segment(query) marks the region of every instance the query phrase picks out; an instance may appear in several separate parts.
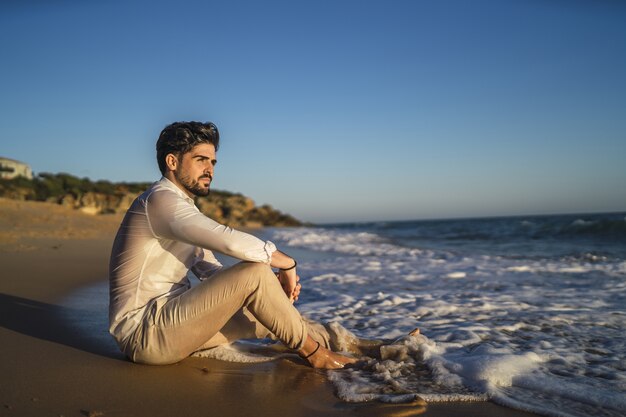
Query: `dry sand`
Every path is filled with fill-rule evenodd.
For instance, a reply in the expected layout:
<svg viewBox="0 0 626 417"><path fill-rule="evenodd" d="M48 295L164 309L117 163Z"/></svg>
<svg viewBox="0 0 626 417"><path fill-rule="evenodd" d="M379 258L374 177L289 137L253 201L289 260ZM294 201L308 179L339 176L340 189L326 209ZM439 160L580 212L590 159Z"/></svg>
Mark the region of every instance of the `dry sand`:
<svg viewBox="0 0 626 417"><path fill-rule="evenodd" d="M158 367L131 364L116 349L105 328L93 328L91 335L71 324L79 320L90 320L81 310L66 306L67 295L83 286L106 281L109 252L120 216L92 216L52 204L15 201L0 199L0 389L0 416L316 416L411 416L421 414L428 416L498 416L519 417L532 415L486 403L448 403L417 407L409 405L387 405L378 403L350 404L337 399L323 371L316 371L300 363L283 360L260 364L236 364L201 358L189 358L176 365Z"/></svg>

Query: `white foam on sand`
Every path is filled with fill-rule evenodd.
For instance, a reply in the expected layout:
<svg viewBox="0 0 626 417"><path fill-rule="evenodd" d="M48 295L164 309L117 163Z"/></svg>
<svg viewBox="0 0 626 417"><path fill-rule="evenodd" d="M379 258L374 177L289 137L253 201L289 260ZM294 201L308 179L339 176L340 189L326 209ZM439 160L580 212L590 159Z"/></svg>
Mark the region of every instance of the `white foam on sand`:
<svg viewBox="0 0 626 417"><path fill-rule="evenodd" d="M264 344L263 341L240 341L195 352L192 356L216 359L229 362L246 363L260 363L267 362L287 357L298 357L298 355L290 352L284 347L271 341L267 340Z"/></svg>
<svg viewBox="0 0 626 417"><path fill-rule="evenodd" d="M368 358L361 367L329 373L342 399L349 401L409 401L417 395L429 401L473 401L490 399L503 405L553 416L626 416L626 263L593 256L550 258L509 258L485 255L463 256L448 252L401 247L385 241L373 234L334 229L301 228L276 230L271 238L282 246L289 245L327 253L329 258L314 261L298 260L303 289L299 310L317 321L340 323L360 337L394 339L402 336L415 327L420 327L424 336L401 340L401 345L385 359Z"/></svg>

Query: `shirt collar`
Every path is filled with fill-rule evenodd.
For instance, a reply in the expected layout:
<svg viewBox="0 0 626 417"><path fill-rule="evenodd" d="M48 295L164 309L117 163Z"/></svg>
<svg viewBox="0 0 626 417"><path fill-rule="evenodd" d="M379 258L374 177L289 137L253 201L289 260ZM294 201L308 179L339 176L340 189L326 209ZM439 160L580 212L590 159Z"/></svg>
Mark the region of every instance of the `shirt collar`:
<svg viewBox="0 0 626 417"><path fill-rule="evenodd" d="M170 180L163 176L158 182L160 185L173 191L179 195L182 198L189 202L190 204L195 205L194 199L188 196L186 193Z"/></svg>

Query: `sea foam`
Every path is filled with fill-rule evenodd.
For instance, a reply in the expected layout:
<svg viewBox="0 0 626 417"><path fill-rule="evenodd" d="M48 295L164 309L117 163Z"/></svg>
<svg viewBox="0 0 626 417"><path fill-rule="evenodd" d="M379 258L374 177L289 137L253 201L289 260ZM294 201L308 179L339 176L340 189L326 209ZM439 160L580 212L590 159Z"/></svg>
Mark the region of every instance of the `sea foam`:
<svg viewBox="0 0 626 417"><path fill-rule="evenodd" d="M625 394L626 390L626 298L626 266L623 260L586 252L576 255L542 257L489 255L482 250L476 253L408 247L373 233L335 228L276 229L271 238L279 244L327 253L327 258L298 262L303 288L299 310L314 320L340 323L360 337L378 339L400 339L400 345L392 345L381 358L366 358L357 368L329 373L340 397L347 401L411 401L418 396L430 402L491 400L504 405L552 416L620 416L626 414ZM402 337L414 327L421 327L423 335L416 338ZM582 223L574 227L591 227Z"/></svg>

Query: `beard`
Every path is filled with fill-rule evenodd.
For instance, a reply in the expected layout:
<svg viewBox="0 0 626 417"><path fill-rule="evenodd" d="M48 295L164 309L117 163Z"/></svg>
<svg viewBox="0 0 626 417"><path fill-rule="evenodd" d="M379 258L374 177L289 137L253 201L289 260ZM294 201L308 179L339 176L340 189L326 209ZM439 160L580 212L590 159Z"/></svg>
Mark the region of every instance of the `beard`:
<svg viewBox="0 0 626 417"><path fill-rule="evenodd" d="M175 176L178 182L188 191L194 195L198 197L204 197L210 195L210 182L209 186L205 187L199 183L199 179L209 178L207 179L212 180L211 176L207 175L203 175L197 179L193 179L187 175L180 175L175 172Z"/></svg>

